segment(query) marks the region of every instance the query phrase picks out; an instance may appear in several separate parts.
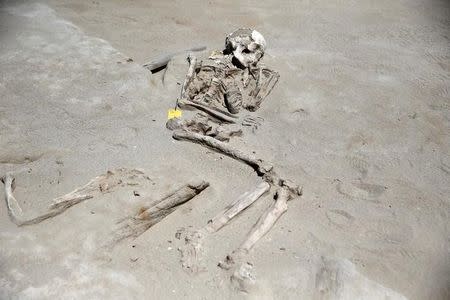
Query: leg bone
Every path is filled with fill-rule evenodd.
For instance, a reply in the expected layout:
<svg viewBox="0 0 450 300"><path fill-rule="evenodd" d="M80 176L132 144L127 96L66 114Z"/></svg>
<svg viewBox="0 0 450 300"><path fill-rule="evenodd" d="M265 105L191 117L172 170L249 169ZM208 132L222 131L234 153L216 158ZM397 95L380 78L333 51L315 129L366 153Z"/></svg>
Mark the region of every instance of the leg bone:
<svg viewBox="0 0 450 300"><path fill-rule="evenodd" d="M267 182L263 182L257 186L255 190L250 193L247 192L240 196L239 198L223 211L210 220L206 226L190 234L185 237L185 245L178 250L181 252L181 261L183 269L192 273L197 273L200 269L199 262L201 259L203 252L202 241L208 235L218 231L237 215L252 204L271 188Z"/></svg>
<svg viewBox="0 0 450 300"><path fill-rule="evenodd" d="M129 217L121 221L119 226L113 233L112 238L106 245L106 247L111 247L123 240L131 237L136 238L148 229L159 222L175 210L182 204L190 200L200 193L209 186L209 182L201 181L199 182L193 182L185 185L174 192L163 198L151 207L145 207L142 209L134 216Z"/></svg>

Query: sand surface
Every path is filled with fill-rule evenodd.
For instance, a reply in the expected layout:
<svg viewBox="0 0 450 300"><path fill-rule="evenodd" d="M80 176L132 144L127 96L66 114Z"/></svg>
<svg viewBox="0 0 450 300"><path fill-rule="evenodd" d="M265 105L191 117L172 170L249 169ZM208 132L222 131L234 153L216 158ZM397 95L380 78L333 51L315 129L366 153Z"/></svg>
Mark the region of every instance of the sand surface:
<svg viewBox="0 0 450 300"><path fill-rule="evenodd" d="M74 206L65 213L36 225L18 227L9 220L5 203L0 208L0 299L225 299L234 298L277 299L450 299L450 4L446 1L245 1L87 1L51 0L42 2L3 1L0 7L0 176L10 171L17 178L15 194L27 217L44 212L52 200L86 183L92 178L115 168L141 169L149 179L136 185L127 185ZM194 277L182 270L177 249L183 242L175 237L176 230L200 227L228 204L261 181L248 166L191 143L174 141L165 126L167 111L174 104L187 67L183 53L175 57L165 72L152 74L140 66L155 57L205 44L209 50L222 48L225 35L239 27L253 27L262 33L269 44L265 62L281 74L279 83L256 114L265 120L256 132L247 131L230 143L274 163L279 172L304 186L304 196L289 202L289 208L272 230L253 249L250 257L257 283L247 295L235 290L227 274L216 264L241 243L246 234L272 200L266 196L205 242L204 270ZM156 199L195 178L210 181L210 187L136 239L125 241L106 253L101 247L118 220L137 211L146 196Z"/></svg>

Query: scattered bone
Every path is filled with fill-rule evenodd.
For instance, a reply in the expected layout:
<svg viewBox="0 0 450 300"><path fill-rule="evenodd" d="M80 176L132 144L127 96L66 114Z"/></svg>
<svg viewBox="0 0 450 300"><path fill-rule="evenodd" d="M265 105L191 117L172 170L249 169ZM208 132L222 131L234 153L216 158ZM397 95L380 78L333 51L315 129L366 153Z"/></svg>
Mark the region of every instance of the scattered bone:
<svg viewBox="0 0 450 300"><path fill-rule="evenodd" d="M166 55L164 55L157 57L150 62L143 64L143 67L147 68L149 70L153 73L157 73L156 72L165 68L170 60L177 55L187 52L193 52L202 51L206 49L206 46L198 46L200 47L195 47L190 49L176 52Z"/></svg>
<svg viewBox="0 0 450 300"><path fill-rule="evenodd" d="M44 153L24 154L16 152L13 152L9 153L2 153L0 156L0 164L18 164L16 165L24 164L28 164L36 161L43 157L46 154Z"/></svg>
<svg viewBox="0 0 450 300"><path fill-rule="evenodd" d="M197 182L192 182L185 185L168 195L162 198L146 207L142 207L136 215L126 218L119 222L119 226L113 232L111 240L104 245L108 248L112 248L116 244L121 241L128 238L136 238L151 227L159 222L175 210L184 203L190 200L200 193L209 186L209 183L204 181L195 181Z"/></svg>
<svg viewBox="0 0 450 300"><path fill-rule="evenodd" d="M186 235L185 240L185 244L179 250L181 253L181 260L183 269L191 273L196 273L201 269L200 265L200 261L204 251L202 245L203 239L208 235L216 232L224 226L233 218L252 204L270 189L270 185L266 182L263 182L258 185L254 191L243 193L240 197L212 219L208 221L208 224L204 227L192 233Z"/></svg>
<svg viewBox="0 0 450 300"><path fill-rule="evenodd" d="M249 293L251 290L255 285L256 279L253 273L253 265L247 262L240 264L240 266L232 274L230 279L232 284L236 290L245 293Z"/></svg>
<svg viewBox="0 0 450 300"><path fill-rule="evenodd" d="M13 194L15 187L15 178L9 173L4 176L1 180L5 186L5 198L9 215L12 222L19 226L30 225L39 223L49 218L59 215L71 207L81 202L101 194L110 192L117 186L123 184L123 179L143 174L141 171L137 170L118 169L114 171L109 171L105 174L94 178L86 185L67 194L54 199L49 207L48 211L40 215L30 217L24 216L23 212Z"/></svg>
<svg viewBox="0 0 450 300"><path fill-rule="evenodd" d="M184 238L185 244L178 249L181 255L181 260L182 268L187 272L191 274L195 274L204 269L201 265L201 260L204 254L203 242L204 238L208 235L208 232L203 228L193 232L188 232Z"/></svg>

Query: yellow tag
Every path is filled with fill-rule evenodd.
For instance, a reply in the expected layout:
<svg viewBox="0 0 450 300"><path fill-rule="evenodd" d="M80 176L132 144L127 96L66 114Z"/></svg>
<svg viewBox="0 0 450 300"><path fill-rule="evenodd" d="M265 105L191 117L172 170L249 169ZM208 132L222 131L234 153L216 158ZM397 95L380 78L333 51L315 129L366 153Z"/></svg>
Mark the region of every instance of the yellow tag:
<svg viewBox="0 0 450 300"><path fill-rule="evenodd" d="M177 118L181 117L182 113L182 111L178 109L169 109L168 112L168 120L175 118Z"/></svg>

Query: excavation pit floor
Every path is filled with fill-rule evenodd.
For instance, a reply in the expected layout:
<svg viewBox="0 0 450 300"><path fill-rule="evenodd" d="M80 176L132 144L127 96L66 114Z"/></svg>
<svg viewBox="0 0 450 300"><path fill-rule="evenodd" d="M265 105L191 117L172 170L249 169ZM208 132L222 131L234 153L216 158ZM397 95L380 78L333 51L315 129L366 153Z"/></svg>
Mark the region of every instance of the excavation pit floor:
<svg viewBox="0 0 450 300"><path fill-rule="evenodd" d="M94 177L119 168L142 170L148 178L145 183L125 185L77 204L61 214L35 225L17 227L9 218L6 204L0 205L0 299L8 299L346 299L450 299L450 5L448 1L276 1L88 1L50 0L46 1L3 1L0 6L0 176L10 172L16 179L15 196L28 217L44 212L54 199L88 183ZM182 270L178 248L184 244L178 233L199 228L220 211L262 181L251 168L228 157L188 142L175 141L165 127L168 109L173 108L187 69L184 50L205 45L208 51L222 49L226 35L239 27L252 27L263 34L268 45L263 61L280 74L279 83L254 114L263 120L255 132L247 131L229 143L273 163L279 172L303 186L303 195L288 202L288 210L256 245L247 259L253 266L255 283L247 293L237 290L228 273L216 265L238 246L273 199L267 196L260 199L221 230L204 241L203 270L194 276ZM144 199L157 199L193 180L207 180L211 186L135 239L123 241L107 252L101 247L118 221L145 205ZM176 53L167 70L152 74L141 66L154 58Z"/></svg>

